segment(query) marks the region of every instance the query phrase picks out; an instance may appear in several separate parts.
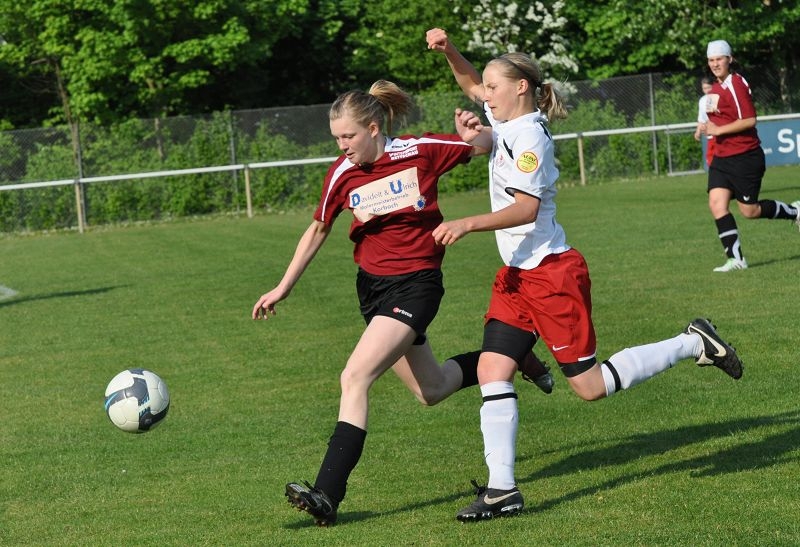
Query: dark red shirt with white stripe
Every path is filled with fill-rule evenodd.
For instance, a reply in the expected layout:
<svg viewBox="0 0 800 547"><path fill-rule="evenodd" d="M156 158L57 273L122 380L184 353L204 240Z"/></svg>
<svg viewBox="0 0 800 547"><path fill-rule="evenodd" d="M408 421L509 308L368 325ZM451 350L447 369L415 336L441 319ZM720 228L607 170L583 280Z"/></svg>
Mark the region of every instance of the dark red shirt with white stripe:
<svg viewBox="0 0 800 547"><path fill-rule="evenodd" d="M330 168L325 178L320 202L313 218L330 226L343 210L350 209L354 216L350 229L350 239L355 243L354 260L365 271L374 275L399 275L426 269L440 268L444 254L444 246L435 244L431 233L443 220L438 203L438 178L459 164L469 162L472 147L457 136L425 133L422 137L410 136L387 138L385 152L373 165L360 166L352 163L342 154Z"/></svg>
<svg viewBox="0 0 800 547"><path fill-rule="evenodd" d="M756 112L751 95L751 91L747 82L741 75L733 73L728 75L724 82L714 82L710 95L716 95L715 99L708 96L708 117L710 121L719 126L726 125L739 119L756 118ZM713 155L723 157L737 155L754 149L760 146L760 140L755 127L742 132L715 136L716 142ZM716 98L716 108L713 102Z"/></svg>

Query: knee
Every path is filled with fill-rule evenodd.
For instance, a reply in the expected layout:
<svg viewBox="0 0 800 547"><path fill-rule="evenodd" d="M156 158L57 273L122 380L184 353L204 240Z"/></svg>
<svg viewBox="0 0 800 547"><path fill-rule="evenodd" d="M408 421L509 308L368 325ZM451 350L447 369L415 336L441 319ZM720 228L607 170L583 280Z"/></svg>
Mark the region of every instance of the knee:
<svg viewBox="0 0 800 547"><path fill-rule="evenodd" d="M358 367L354 367L347 365L342 371L340 375L340 384L342 393L344 393L361 390L365 391L369 389L369 383L364 374L360 373Z"/></svg>
<svg viewBox="0 0 800 547"><path fill-rule="evenodd" d="M761 217L761 211L760 207L740 207L740 211L745 218L752 219L756 219Z"/></svg>
<svg viewBox="0 0 800 547"><path fill-rule="evenodd" d="M729 212L728 202L723 200L716 200L710 200L708 205L711 213L714 218L718 219L728 214Z"/></svg>
<svg viewBox="0 0 800 547"><path fill-rule="evenodd" d="M607 397L607 392L605 382L599 367L596 363L591 369L573 377L568 377L568 383L575 394L582 399L586 401L594 401Z"/></svg>
<svg viewBox="0 0 800 547"><path fill-rule="evenodd" d="M605 389L594 388L584 387L580 388L580 389L573 387L573 391L582 399L586 401L596 401L605 398L607 394Z"/></svg>
<svg viewBox="0 0 800 547"><path fill-rule="evenodd" d="M447 395L441 390L433 389L427 388L429 389L419 388L421 389L414 390L413 393L418 402L424 406L429 407L434 406L446 398Z"/></svg>

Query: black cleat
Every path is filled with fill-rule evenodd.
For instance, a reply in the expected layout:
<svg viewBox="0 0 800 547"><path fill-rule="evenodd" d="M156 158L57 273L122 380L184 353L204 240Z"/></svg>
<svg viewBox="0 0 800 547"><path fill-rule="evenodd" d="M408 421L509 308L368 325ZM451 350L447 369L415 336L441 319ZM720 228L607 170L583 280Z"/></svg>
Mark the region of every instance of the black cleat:
<svg viewBox="0 0 800 547"><path fill-rule="evenodd" d="M546 394L551 394L554 386L554 379L550 371L550 367L543 362L531 351L518 366L519 371L523 379L536 385L542 391Z"/></svg>
<svg viewBox="0 0 800 547"><path fill-rule="evenodd" d="M475 521L514 515L522 511L524 504L523 497L516 487L510 490L491 489L478 485L476 481L472 480L477 497L473 503L459 511L456 515L457 520L462 522Z"/></svg>
<svg viewBox="0 0 800 547"><path fill-rule="evenodd" d="M296 483L287 483L285 494L290 504L298 510L307 512L313 517L317 526L325 527L334 525L337 519L337 509L338 505L332 502L328 496L322 491L312 486L308 482L303 481L304 485Z"/></svg>
<svg viewBox="0 0 800 547"><path fill-rule="evenodd" d="M686 334L699 334L703 342L704 348L701 354L696 361L697 366L708 366L712 365L719 368L734 379L740 379L743 373L743 369L742 364L734 348L720 338L716 332L715 327L708 319L698 318L689 323L685 331Z"/></svg>

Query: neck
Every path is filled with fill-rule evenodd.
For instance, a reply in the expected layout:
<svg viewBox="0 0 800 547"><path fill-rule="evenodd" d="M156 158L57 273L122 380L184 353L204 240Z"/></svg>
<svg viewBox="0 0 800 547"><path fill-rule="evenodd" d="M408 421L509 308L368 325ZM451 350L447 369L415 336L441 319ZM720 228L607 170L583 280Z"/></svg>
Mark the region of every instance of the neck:
<svg viewBox="0 0 800 547"><path fill-rule="evenodd" d="M373 163L379 159L384 153L385 149L386 137L380 133L373 139L375 151L373 156L368 163Z"/></svg>

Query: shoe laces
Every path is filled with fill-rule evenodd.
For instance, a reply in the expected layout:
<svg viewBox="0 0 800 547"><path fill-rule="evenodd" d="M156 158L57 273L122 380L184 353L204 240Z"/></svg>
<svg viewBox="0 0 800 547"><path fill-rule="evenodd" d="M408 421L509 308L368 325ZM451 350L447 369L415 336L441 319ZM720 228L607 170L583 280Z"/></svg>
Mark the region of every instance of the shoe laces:
<svg viewBox="0 0 800 547"><path fill-rule="evenodd" d="M311 485L308 481L302 480L303 483L309 491L310 493L315 494L319 499L314 501L316 501L327 504L332 508L330 509L335 509L335 506L333 502L323 491L316 487Z"/></svg>
<svg viewBox="0 0 800 547"><path fill-rule="evenodd" d="M528 374L524 371L520 369L520 373L523 380L536 384L539 379L547 376L551 371L550 366L543 362L545 373L539 376L534 377Z"/></svg>
<svg viewBox="0 0 800 547"><path fill-rule="evenodd" d="M475 495L478 496L482 495L487 490L487 486L483 486L479 485L477 481L475 479L471 479L471 483L475 490Z"/></svg>

